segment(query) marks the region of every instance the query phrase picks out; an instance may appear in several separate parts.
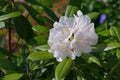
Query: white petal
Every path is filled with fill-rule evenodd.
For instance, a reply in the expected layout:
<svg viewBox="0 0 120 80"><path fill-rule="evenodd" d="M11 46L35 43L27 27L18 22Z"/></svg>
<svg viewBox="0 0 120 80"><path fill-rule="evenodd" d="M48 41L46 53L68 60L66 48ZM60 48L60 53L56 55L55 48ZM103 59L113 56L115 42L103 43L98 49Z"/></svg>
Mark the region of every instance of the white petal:
<svg viewBox="0 0 120 80"><path fill-rule="evenodd" d="M70 57L70 58L74 59L77 57L75 56L80 56L82 52L83 53L87 53L91 52L92 48L91 49L91 45L95 45L97 43L98 37L96 33L95 32L94 25L95 24L91 23L90 17L86 15L82 15L84 14L79 10L78 12L77 10L77 15L74 15L74 17L69 18L65 16L60 17L60 18L59 22L55 22L53 26L54 26L50 31L49 37L48 39L48 43L51 47L49 51L49 52L53 53L55 58L60 62L61 61L66 57ZM69 40L70 39L72 40Z"/></svg>
<svg viewBox="0 0 120 80"><path fill-rule="evenodd" d="M77 13L78 17L79 16L83 15L82 11L80 10L78 10Z"/></svg>

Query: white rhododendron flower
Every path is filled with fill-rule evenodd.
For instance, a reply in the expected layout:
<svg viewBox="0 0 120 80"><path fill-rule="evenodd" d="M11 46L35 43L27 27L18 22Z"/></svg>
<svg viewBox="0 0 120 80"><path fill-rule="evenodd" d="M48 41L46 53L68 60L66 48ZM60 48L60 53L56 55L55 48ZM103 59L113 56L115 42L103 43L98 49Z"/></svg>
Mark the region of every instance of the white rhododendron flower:
<svg viewBox="0 0 120 80"><path fill-rule="evenodd" d="M83 15L83 14L79 9L77 12L77 15L74 15L74 17L69 18L66 16L64 16L60 17L60 18L59 22L55 22L52 29L50 31L48 42L49 46L50 44L50 50L48 51L54 54L54 57L56 57L57 61L61 62L64 58L69 57L73 59L75 59L76 56L80 56L82 52L83 53L87 53L91 52L92 48L91 46L96 44L98 39L98 37L96 33L95 34L94 24L89 21L91 21L89 17L87 15Z"/></svg>

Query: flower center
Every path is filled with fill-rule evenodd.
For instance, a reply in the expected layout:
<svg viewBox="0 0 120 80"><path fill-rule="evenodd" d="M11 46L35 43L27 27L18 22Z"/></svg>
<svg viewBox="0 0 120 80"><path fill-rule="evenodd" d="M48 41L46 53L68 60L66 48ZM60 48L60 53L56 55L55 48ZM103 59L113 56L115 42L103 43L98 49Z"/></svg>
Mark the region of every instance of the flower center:
<svg viewBox="0 0 120 80"><path fill-rule="evenodd" d="M74 39L74 34L73 32L71 36L68 40L71 41Z"/></svg>

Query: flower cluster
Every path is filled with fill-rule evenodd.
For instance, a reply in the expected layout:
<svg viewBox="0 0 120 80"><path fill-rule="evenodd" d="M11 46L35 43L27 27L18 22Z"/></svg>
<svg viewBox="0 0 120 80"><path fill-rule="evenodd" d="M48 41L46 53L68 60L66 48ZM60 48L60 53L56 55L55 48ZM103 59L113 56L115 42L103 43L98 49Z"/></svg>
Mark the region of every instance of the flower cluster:
<svg viewBox="0 0 120 80"><path fill-rule="evenodd" d="M48 43L50 46L51 47L49 51L50 52L54 54L54 57L56 57L57 61L61 62L64 58L69 57L73 59L75 59L76 56L80 56L82 52L83 53L87 53L91 52L92 48L91 46L96 44L98 39L98 37L96 33L95 34L94 24L90 22L92 21L90 19L87 15L83 15L83 14L79 9L77 12L77 15L74 15L74 17L69 18L66 16L64 16L60 17L60 18L59 22L55 22L52 29L50 29L49 40L48 38Z"/></svg>

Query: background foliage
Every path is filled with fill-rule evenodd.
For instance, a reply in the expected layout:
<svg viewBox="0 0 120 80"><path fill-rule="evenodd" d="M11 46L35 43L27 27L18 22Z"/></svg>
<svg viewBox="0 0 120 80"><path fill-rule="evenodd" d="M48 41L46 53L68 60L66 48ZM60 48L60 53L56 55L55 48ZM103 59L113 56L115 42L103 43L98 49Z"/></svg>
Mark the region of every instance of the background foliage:
<svg viewBox="0 0 120 80"><path fill-rule="evenodd" d="M53 4L57 2L59 0L25 0L25 2L21 2L20 0L14 0L17 1L11 0L0 0L0 79L3 80L119 80L120 78L120 23L120 0L68 0L68 3L65 11L58 11L61 15L65 15L69 17L72 17L74 13L75 15L77 10L82 10L84 14L86 14L90 16L92 20L95 24L95 28L97 33L99 36L99 40L97 45L92 47L94 48L93 49L91 53L87 54L82 54L82 56L78 57L74 60L72 60L68 58L64 59L61 63L58 63L52 54L48 53L49 45L48 47L47 42L49 31L49 29L53 27L52 26L54 22L59 20L58 16L56 15L52 9ZM100 23L103 13L106 18L104 19L102 23ZM15 36L15 41L16 41L15 45L12 45L12 41L14 38Z"/></svg>

